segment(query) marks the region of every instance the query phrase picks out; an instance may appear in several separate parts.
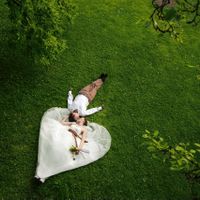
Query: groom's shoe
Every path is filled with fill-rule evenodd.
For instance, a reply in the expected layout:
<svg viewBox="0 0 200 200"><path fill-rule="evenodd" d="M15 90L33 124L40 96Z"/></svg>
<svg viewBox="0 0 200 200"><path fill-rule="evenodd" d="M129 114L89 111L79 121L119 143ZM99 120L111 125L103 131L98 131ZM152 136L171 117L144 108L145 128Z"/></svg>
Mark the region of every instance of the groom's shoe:
<svg viewBox="0 0 200 200"><path fill-rule="evenodd" d="M99 76L100 80L101 78L104 83L108 75L103 73Z"/></svg>
<svg viewBox="0 0 200 200"><path fill-rule="evenodd" d="M105 75L101 78L104 83L108 75L107 74L103 74Z"/></svg>
<svg viewBox="0 0 200 200"><path fill-rule="evenodd" d="M98 78L101 79L104 75L102 72Z"/></svg>

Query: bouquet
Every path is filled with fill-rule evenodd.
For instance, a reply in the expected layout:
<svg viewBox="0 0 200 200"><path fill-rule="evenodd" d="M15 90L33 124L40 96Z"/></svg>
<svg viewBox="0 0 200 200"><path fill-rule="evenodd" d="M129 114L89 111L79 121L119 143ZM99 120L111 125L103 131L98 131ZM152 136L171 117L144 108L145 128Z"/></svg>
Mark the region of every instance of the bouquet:
<svg viewBox="0 0 200 200"><path fill-rule="evenodd" d="M75 159L75 154L76 156L79 152L79 149L76 147L72 145L70 149L69 150L71 151L73 158L74 161Z"/></svg>
<svg viewBox="0 0 200 200"><path fill-rule="evenodd" d="M79 154L80 151L85 153L89 153L89 151L84 149L78 149L78 147L72 145L70 149L69 150L71 151L73 158L73 160L75 160L75 156Z"/></svg>

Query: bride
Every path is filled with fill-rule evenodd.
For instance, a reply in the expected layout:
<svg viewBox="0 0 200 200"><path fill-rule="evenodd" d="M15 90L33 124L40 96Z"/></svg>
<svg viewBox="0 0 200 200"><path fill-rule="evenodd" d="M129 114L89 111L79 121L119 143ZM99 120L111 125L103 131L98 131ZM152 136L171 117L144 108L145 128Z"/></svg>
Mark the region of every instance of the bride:
<svg viewBox="0 0 200 200"><path fill-rule="evenodd" d="M75 151L77 155L80 151L87 152L87 151L83 150L85 151L82 150L82 148L85 142L88 142L86 141L87 133L87 129L83 126L87 126L87 121L85 117L81 117L75 122L66 122L67 116L64 116L61 121L61 124L68 126L69 126L69 127L68 131L71 132L74 138L76 147L75 146L74 153ZM78 145L77 139L80 139L80 144Z"/></svg>
<svg viewBox="0 0 200 200"><path fill-rule="evenodd" d="M49 177L65 171L71 170L91 163L97 160L102 157L107 153L110 148L111 144L111 137L107 129L102 126L98 124L89 122L83 117L79 119L76 123L72 122L72 123L66 121L70 113L68 109L64 108L51 108L45 112L42 118L41 122L39 139L38 152L38 159L35 177L38 178L42 183Z"/></svg>

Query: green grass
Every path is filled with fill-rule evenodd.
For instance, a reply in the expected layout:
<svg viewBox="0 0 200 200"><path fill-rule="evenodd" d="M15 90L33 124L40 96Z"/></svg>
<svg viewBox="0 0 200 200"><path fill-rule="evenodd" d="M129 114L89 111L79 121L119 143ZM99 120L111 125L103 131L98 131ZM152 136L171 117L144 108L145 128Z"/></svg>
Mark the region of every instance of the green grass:
<svg viewBox="0 0 200 200"><path fill-rule="evenodd" d="M143 23L137 23L140 18L147 17L151 11L151 3L133 0L77 0L79 14L67 35L69 48L55 64L49 67L35 66L21 52L13 47L9 41L9 26L6 7L0 2L0 38L0 82L1 134L0 196L1 199L88 199L123 199L146 200L183 200L191 199L190 187L181 174L169 170L167 166L151 158L143 144L142 135L145 129L153 130L158 129L163 137L170 143L187 142L200 142L199 130L200 126L199 119L200 104L199 81L196 76L200 73L199 68L190 68L186 65L200 65L200 53L199 27L186 27L183 44L177 44L166 35L162 37L151 29L145 29ZM112 137L112 147L106 156L100 160L87 166L51 177L43 185L37 185L33 179L37 161L37 153L40 121L43 114L50 107L65 107L66 90L72 85L74 93L96 78L102 72L106 72L110 75L107 81L96 97L91 107L105 105L105 110L88 118L93 121L106 126Z"/></svg>

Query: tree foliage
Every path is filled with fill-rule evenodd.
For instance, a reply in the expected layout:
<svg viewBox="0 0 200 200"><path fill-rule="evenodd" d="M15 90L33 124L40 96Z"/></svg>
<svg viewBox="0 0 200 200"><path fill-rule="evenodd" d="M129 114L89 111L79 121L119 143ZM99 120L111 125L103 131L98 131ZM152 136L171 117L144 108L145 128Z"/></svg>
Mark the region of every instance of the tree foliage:
<svg viewBox="0 0 200 200"><path fill-rule="evenodd" d="M196 143L194 145L195 148L189 148L189 143L185 144L186 143L180 143L173 146L171 146L166 142L165 142L163 138L159 136L159 132L155 131L152 133L147 130L146 129L146 134L143 135L143 139L144 137L146 141L147 148L153 155L153 157L163 159L164 162L168 161L170 164L170 169L172 170L179 171L183 172L187 179L193 180L196 181L200 181L200 163L199 159L200 153L200 144Z"/></svg>
<svg viewBox="0 0 200 200"><path fill-rule="evenodd" d="M200 22L200 0L152 0L153 11L150 17L150 22L155 30L160 32L163 33L168 33L173 37L181 42L182 24L185 24L183 23L191 24L195 26Z"/></svg>
<svg viewBox="0 0 200 200"><path fill-rule="evenodd" d="M16 40L23 46L25 47L29 55L33 57L35 61L39 61L45 64L49 64L51 60L55 60L62 51L67 48L67 43L65 34L75 15L75 5L69 0L36 0L7 0L7 4L10 9L10 18L13 23L13 27L15 31Z"/></svg>
<svg viewBox="0 0 200 200"><path fill-rule="evenodd" d="M187 180L191 185L192 196L196 198L196 194L193 193L193 189L192 189L195 183L200 183L200 144L198 143L194 143L193 148L191 148L189 143L185 144L186 143L180 143L172 146L167 143L163 138L159 136L159 132L155 130L152 134L150 131L146 130L146 133L142 136L145 140L145 146L146 144L148 150L152 155L153 158L162 160L164 163L168 163L170 166L170 170L182 172Z"/></svg>

